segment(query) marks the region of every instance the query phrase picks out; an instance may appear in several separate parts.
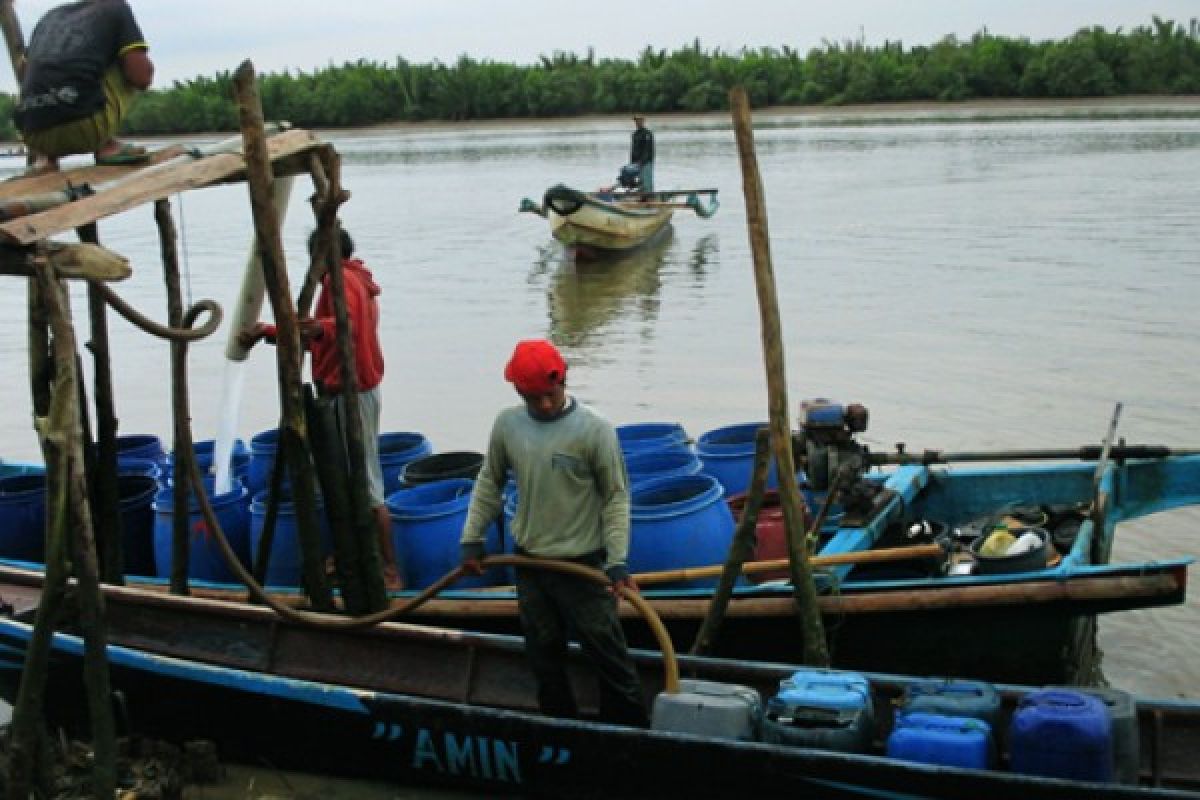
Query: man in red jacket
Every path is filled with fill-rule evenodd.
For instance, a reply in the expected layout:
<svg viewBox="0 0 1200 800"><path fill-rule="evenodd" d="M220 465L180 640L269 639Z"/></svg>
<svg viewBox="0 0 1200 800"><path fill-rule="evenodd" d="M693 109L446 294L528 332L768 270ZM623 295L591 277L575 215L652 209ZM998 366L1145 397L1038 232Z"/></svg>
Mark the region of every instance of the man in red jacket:
<svg viewBox="0 0 1200 800"><path fill-rule="evenodd" d="M368 492L377 527L380 551L384 564L384 580L388 590L399 590L402 586L391 536L391 521L385 504L382 470L378 450L381 410L381 385L384 369L384 361L378 335L379 313L377 298L381 291L361 259L352 258L355 243L343 228L340 239L347 314L350 324L355 363ZM311 354L313 380L321 397L332 397L340 426L344 429L346 416L341 389L340 361L337 349L335 320L328 275L323 279L314 317L299 320L302 340ZM273 343L276 331L275 326L260 322L239 336L240 342L247 350L264 337ZM310 254L315 246L316 231L309 238Z"/></svg>

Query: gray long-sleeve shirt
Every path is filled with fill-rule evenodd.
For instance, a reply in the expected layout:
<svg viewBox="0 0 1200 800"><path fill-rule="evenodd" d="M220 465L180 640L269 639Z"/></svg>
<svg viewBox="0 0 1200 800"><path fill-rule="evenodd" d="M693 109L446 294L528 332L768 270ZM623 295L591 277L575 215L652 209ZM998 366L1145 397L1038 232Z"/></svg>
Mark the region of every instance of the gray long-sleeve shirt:
<svg viewBox="0 0 1200 800"><path fill-rule="evenodd" d="M517 547L532 555L544 557L574 557L601 550L606 552L605 570L614 581L628 574L626 566L630 528L628 478L613 425L593 410L569 397L566 412L550 422L533 418L523 404L501 411L494 422L485 459L475 485L461 540L465 557L480 555L487 526L502 513L502 490L511 469L516 481L519 496L512 530Z"/></svg>

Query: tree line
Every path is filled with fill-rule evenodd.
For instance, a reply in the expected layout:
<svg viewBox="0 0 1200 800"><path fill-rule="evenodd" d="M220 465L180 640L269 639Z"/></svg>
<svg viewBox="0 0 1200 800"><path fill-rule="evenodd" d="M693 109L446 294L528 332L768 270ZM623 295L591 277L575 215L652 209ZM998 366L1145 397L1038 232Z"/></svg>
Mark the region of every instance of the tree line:
<svg viewBox="0 0 1200 800"><path fill-rule="evenodd" d="M315 70L264 74L259 85L265 116L310 128L335 128L407 121L560 117L585 114L727 110L729 88L744 85L754 107L916 101L949 102L988 98L1082 98L1118 95L1200 93L1200 21L1194 19L1186 26L1154 16L1151 23L1128 32L1085 27L1066 39L1037 42L979 32L964 42L951 35L934 44L906 48L899 41L871 47L859 42L827 42L803 55L791 47L747 49L734 53L703 49L699 41L671 52L646 48L635 61L556 52L529 66L461 57L454 63L413 64L401 57L391 64L364 60ZM146 92L125 123L128 133L151 135L236 130L231 73L218 73ZM11 120L12 96L0 95L0 138L15 138Z"/></svg>

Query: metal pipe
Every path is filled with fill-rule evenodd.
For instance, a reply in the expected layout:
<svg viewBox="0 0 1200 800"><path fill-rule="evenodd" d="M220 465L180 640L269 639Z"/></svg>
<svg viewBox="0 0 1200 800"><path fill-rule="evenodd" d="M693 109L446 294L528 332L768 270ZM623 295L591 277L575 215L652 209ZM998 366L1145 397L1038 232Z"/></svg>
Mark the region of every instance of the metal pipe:
<svg viewBox="0 0 1200 800"><path fill-rule="evenodd" d="M926 450L920 453L870 453L867 457L871 465L922 465L957 462L1064 460L1096 461L1102 457L1103 447L1099 445L1088 445L1073 449L1063 449L948 452L937 450ZM1118 460L1167 458L1167 457L1200 455L1200 449L1186 449L1172 448L1160 445L1118 445L1110 448L1108 458Z"/></svg>

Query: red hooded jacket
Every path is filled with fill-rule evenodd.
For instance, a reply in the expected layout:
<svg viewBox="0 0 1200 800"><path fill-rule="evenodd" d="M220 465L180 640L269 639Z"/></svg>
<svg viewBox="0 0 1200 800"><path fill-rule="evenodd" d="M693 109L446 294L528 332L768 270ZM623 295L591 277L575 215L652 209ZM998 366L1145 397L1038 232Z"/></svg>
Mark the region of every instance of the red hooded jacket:
<svg viewBox="0 0 1200 800"><path fill-rule="evenodd" d="M384 361L378 335L379 313L376 297L382 292L361 260L348 259L343 262L343 268L347 313L351 329L351 345L354 351L358 391L369 391L381 383L384 371ZM339 359L337 350L336 327L328 275L325 275L313 318L321 325L322 335L306 344L312 355L312 377L327 392L337 392L341 385ZM267 326L269 335L275 335L275 326Z"/></svg>

